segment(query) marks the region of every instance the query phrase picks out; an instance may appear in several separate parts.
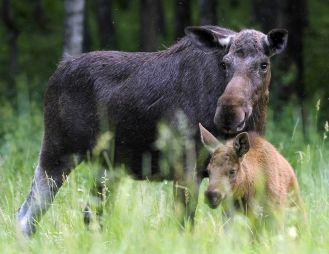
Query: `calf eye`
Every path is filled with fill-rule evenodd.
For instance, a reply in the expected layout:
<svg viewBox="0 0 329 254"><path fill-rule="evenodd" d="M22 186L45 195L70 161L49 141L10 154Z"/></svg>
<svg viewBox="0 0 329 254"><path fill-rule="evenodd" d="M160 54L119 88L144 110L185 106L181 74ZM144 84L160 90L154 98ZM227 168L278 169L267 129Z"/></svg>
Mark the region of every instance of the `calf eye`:
<svg viewBox="0 0 329 254"><path fill-rule="evenodd" d="M266 62L262 63L261 63L260 67L262 71L266 71L268 67L268 63L264 63Z"/></svg>
<svg viewBox="0 0 329 254"><path fill-rule="evenodd" d="M229 170L228 175L230 177L234 177L236 173L237 172L233 169L231 170Z"/></svg>

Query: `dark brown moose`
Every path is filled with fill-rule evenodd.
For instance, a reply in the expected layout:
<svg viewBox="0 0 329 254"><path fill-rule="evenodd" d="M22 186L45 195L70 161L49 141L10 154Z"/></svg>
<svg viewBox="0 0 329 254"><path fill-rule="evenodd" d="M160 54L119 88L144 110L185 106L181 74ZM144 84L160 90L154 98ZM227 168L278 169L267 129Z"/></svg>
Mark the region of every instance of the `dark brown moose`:
<svg viewBox="0 0 329 254"><path fill-rule="evenodd" d="M287 44L287 30L275 29L266 34L253 30L247 29L237 32L216 26L186 27L186 36L171 47L163 51L148 53L144 52L132 53L112 51L100 51L83 54L77 57L69 57L63 60L49 80L44 99L44 134L39 158L30 192L17 214L18 229L25 235L32 235L35 231L35 226L43 213L48 209L65 178L75 166L73 155L81 155L81 159L92 150L98 137L107 129L115 132L115 142L114 165L125 164L132 175L139 179L159 174L158 160L159 152L154 145L157 134L157 123L164 120L174 129L180 128L176 112L182 112L186 117L190 131L184 132L188 138L195 141L197 149L201 147L199 139L198 123L202 122L212 132L229 136L241 131L253 131L264 133L270 78L270 57L282 51ZM176 189L176 202L188 207L186 215L193 220L199 183L205 175L202 163L198 163L196 177L188 204L184 199L184 189ZM144 154L149 154L151 159L151 169L148 176L142 175L142 159ZM177 185L186 185L185 177L178 176L174 173L171 177ZM186 167L186 173L195 169Z"/></svg>

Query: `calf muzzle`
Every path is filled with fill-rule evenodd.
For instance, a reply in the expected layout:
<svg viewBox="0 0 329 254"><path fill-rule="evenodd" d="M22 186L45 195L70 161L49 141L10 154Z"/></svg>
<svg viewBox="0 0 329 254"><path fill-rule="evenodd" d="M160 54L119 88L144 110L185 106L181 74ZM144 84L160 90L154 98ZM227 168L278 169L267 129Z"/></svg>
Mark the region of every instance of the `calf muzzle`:
<svg viewBox="0 0 329 254"><path fill-rule="evenodd" d="M213 209L217 208L218 206L221 202L223 198L223 197L219 191L211 191L207 190L206 192L205 190L205 199L209 207Z"/></svg>

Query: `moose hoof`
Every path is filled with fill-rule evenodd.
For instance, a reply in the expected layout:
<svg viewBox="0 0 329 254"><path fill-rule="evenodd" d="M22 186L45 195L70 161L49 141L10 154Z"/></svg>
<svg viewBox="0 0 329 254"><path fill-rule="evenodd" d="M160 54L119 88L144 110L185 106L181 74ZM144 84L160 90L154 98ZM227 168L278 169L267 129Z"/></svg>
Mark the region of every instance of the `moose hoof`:
<svg viewBox="0 0 329 254"><path fill-rule="evenodd" d="M18 216L17 220L17 224L16 226L17 232L18 234L28 238L32 237L35 233L36 232L36 228L34 224L29 221L26 217L20 218Z"/></svg>

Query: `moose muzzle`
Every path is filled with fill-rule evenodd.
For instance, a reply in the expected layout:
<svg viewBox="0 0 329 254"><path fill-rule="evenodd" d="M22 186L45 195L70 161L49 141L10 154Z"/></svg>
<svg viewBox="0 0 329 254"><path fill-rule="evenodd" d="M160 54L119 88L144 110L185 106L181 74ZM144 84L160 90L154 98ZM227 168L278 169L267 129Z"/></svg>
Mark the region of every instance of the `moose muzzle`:
<svg viewBox="0 0 329 254"><path fill-rule="evenodd" d="M244 130L246 123L250 116L252 112L252 108L249 97L249 92L247 91L249 82L241 82L241 79L232 79L229 83L222 96L218 100L217 107L214 119L214 122L218 130L225 134L235 134Z"/></svg>

